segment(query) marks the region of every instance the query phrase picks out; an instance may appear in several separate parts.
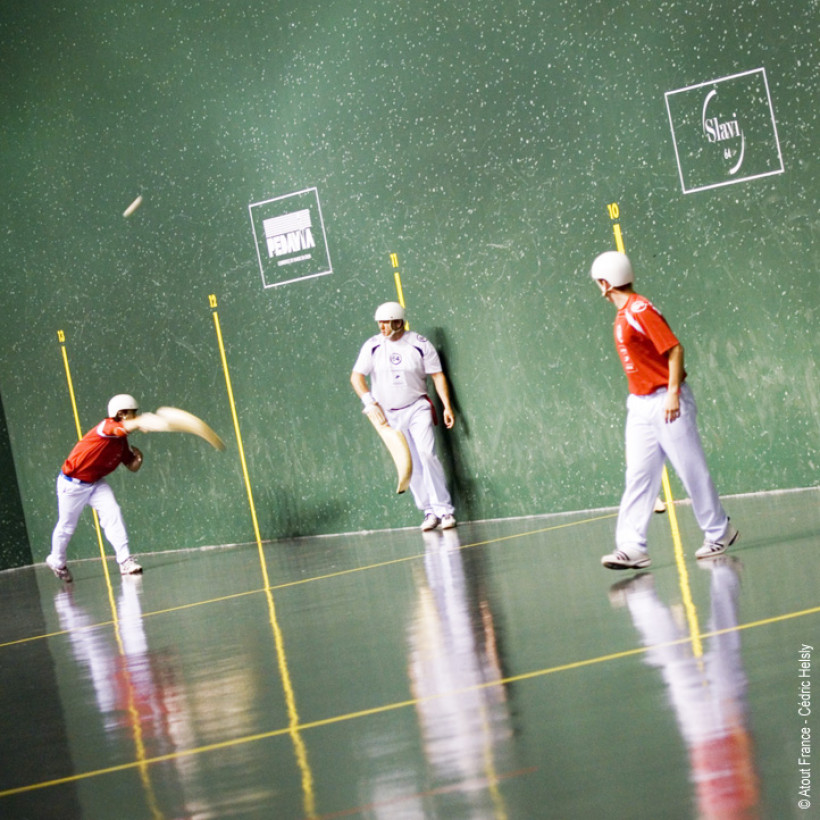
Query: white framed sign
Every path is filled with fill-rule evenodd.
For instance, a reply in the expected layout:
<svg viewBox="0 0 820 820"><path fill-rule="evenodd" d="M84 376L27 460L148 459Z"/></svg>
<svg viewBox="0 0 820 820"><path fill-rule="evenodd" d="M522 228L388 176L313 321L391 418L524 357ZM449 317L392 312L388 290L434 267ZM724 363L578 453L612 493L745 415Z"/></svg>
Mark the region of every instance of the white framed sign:
<svg viewBox="0 0 820 820"><path fill-rule="evenodd" d="M684 194L752 180L785 172L777 131L774 112L765 69L759 68L666 92L665 97L682 190Z"/></svg>
<svg viewBox="0 0 820 820"><path fill-rule="evenodd" d="M276 197L248 205L263 287L270 288L306 279L327 275L333 273L318 193L315 187Z"/></svg>

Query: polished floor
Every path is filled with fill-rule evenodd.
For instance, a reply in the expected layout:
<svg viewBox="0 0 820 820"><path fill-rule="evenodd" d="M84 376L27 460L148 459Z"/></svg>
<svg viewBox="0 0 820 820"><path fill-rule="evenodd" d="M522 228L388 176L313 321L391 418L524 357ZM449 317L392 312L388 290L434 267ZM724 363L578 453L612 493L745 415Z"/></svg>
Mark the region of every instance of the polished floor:
<svg viewBox="0 0 820 820"><path fill-rule="evenodd" d="M689 506L682 503L651 521L653 567L643 573L606 571L598 560L610 548L615 519L613 510L469 524L427 535L405 530L197 551L171 551L142 556L144 576L120 578L98 560L73 562L74 584L60 583L43 565L0 574L0 818L282 818L492 818L779 818L820 816L820 791L814 784L820 727L820 666L820 488L724 499L743 538L725 557L697 563L691 555L701 542Z"/></svg>

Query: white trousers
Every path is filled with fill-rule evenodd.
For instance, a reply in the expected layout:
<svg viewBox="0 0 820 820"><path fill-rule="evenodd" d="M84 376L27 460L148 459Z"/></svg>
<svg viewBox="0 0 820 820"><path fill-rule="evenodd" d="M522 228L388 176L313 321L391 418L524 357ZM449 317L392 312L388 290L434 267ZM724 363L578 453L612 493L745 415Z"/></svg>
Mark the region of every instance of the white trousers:
<svg viewBox="0 0 820 820"><path fill-rule="evenodd" d="M58 566L65 566L68 544L77 526L81 514L86 506L91 506L98 514L101 527L107 539L115 550L117 562L121 563L129 557L130 553L127 533L120 508L108 483L103 479L90 484L78 484L67 480L62 474L58 474L56 486L58 509L58 521L52 533L51 557Z"/></svg>
<svg viewBox="0 0 820 820"><path fill-rule="evenodd" d="M616 531L617 548L632 547L647 551L647 533L655 502L661 486L664 461L669 460L680 478L691 500L696 521L708 540L716 541L724 534L728 521L708 469L696 423L697 408L694 397L688 385L684 384L680 392L680 417L667 424L664 417L665 388L647 396L630 394L627 401L626 440L626 483L620 506Z"/></svg>
<svg viewBox="0 0 820 820"><path fill-rule="evenodd" d="M421 398L409 406L398 410L384 410L388 424L404 433L410 450L413 466L410 483L410 489L417 507L425 513L431 512L438 517L453 514L454 510L446 484L443 467L435 452L435 440L432 419L432 408L427 398Z"/></svg>

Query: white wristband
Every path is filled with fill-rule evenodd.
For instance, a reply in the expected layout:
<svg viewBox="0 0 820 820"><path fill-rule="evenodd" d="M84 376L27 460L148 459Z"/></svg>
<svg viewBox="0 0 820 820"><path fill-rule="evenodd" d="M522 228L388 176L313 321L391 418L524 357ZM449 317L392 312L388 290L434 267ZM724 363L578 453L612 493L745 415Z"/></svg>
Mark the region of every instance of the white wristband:
<svg viewBox="0 0 820 820"><path fill-rule="evenodd" d="M361 399L364 406L366 408L376 403L376 401L371 392L367 392L362 395Z"/></svg>

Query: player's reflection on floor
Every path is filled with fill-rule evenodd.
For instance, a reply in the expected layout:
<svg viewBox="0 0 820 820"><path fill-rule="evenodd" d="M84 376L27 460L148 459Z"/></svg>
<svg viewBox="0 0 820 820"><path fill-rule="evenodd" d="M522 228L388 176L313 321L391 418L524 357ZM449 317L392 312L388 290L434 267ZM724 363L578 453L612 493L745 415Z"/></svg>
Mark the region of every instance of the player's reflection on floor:
<svg viewBox="0 0 820 820"><path fill-rule="evenodd" d="M614 607L626 606L647 650L646 662L660 670L689 756L692 780L700 818L752 817L759 800L758 778L754 762L752 741L747 722L747 682L742 663L737 613L740 562L732 556L720 555L697 563L699 569L710 573L711 613L705 632L711 635L706 641L702 655L695 654L686 625L679 622L671 608L660 601L651 573L643 573L610 587L610 600Z"/></svg>

